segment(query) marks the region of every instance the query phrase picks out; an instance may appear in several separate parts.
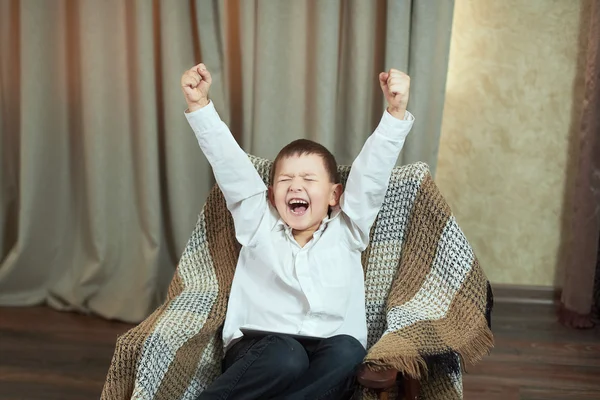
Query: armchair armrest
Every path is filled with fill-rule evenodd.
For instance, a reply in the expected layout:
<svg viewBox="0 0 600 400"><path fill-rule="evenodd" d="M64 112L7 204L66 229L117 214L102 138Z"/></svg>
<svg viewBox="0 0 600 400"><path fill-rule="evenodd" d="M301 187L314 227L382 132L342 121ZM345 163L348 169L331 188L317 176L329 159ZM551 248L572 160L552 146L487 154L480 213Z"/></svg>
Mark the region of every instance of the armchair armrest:
<svg viewBox="0 0 600 400"><path fill-rule="evenodd" d="M357 373L357 381L364 387L375 390L379 395L379 399L387 399L387 393L389 389L393 387L396 383L398 371L394 369L390 369L379 371L374 371L368 368L367 364L362 364ZM403 388L405 400L417 400L420 389L420 381L407 375L403 375Z"/></svg>
<svg viewBox="0 0 600 400"><path fill-rule="evenodd" d="M357 380L364 387L377 390L386 390L394 386L396 382L398 371L394 369L391 369L379 371L374 371L368 368L367 364L362 364L357 374Z"/></svg>

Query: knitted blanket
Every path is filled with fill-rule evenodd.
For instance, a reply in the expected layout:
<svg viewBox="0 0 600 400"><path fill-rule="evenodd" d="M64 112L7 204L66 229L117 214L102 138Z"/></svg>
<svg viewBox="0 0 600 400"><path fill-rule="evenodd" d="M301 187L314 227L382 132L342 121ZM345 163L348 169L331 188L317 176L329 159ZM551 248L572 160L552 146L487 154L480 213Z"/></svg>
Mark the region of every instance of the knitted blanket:
<svg viewBox="0 0 600 400"><path fill-rule="evenodd" d="M476 362L494 346L489 323L492 300L488 282L472 250L445 201L436 187L425 163L417 163L394 169L384 202L371 232L371 242L362 257L365 274L366 308L368 328L368 353L364 362L374 369L394 368L421 380L421 399L462 399L461 362ZM169 288L167 300L143 322L118 338L115 351L102 394L101 399L194 399L221 373L222 346L221 329L224 321L229 293L240 247L235 238L233 222L220 191L216 186L211 192L186 247ZM249 156L266 183L271 165L270 161ZM374 393L362 388L356 398L375 398ZM344 183L351 168L340 165L340 174Z"/></svg>

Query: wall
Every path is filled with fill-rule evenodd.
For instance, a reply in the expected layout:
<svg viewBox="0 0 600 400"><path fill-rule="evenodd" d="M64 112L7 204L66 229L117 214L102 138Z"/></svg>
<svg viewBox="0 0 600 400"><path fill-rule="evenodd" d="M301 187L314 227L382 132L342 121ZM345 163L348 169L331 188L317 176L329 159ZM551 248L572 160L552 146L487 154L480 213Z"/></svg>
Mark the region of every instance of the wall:
<svg viewBox="0 0 600 400"><path fill-rule="evenodd" d="M560 265L568 238L564 229L565 190L569 190L569 135L576 127L581 79L578 75L578 54L581 61L580 14L587 3L576 0L456 0L451 45L446 97L436 181L450 204L492 283L535 285L560 285Z"/></svg>

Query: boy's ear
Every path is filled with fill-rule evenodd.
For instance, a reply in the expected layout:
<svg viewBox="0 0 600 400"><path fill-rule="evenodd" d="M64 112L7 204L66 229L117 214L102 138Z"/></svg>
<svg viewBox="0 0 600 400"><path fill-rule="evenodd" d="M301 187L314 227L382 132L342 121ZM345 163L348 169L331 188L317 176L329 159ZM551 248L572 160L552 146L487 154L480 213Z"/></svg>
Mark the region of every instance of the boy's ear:
<svg viewBox="0 0 600 400"><path fill-rule="evenodd" d="M273 207L275 207L274 194L272 186L269 186L268 189L268 194L267 192L268 199L270 203Z"/></svg>
<svg viewBox="0 0 600 400"><path fill-rule="evenodd" d="M343 192L343 188L342 184L334 184L333 189L329 204L331 206L336 206L339 204L340 198Z"/></svg>

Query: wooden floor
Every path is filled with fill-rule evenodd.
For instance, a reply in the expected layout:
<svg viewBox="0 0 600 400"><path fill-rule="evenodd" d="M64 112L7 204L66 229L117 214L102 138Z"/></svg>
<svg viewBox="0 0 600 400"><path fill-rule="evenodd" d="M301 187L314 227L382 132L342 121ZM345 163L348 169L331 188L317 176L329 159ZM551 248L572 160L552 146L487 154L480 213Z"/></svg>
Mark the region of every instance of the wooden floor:
<svg viewBox="0 0 600 400"><path fill-rule="evenodd" d="M600 399L600 329L577 331L566 329L556 323L552 306L540 305L497 304L493 318L496 347L490 356L477 366L469 368L464 380L465 400L487 400ZM46 399L98 399L112 354L116 336L128 329L129 325L71 313L61 313L40 307L36 308L0 308L0 400L25 399L29 400Z"/></svg>

